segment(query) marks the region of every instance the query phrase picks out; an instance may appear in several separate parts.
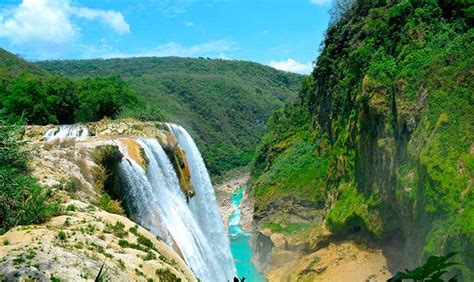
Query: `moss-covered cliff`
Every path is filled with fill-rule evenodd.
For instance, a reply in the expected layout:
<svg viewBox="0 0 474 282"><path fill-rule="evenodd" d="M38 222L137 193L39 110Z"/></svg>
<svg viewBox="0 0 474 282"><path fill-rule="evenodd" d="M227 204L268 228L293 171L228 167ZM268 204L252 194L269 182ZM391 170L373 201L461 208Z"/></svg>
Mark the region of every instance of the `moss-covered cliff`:
<svg viewBox="0 0 474 282"><path fill-rule="evenodd" d="M390 237L396 236L403 244L404 252L410 264L415 264L432 254L459 251L460 269L467 280L474 279L474 197L473 189L474 161L474 56L473 36L474 7L461 1L338 1L323 47L312 75L304 81L298 100L273 115L270 120L270 130L264 138L255 161L251 181L255 194L255 217L261 227L269 227L275 232L307 231L308 235L301 240L311 241L321 228L320 221L333 234L361 233L383 242ZM282 213L291 216L274 216Z"/></svg>

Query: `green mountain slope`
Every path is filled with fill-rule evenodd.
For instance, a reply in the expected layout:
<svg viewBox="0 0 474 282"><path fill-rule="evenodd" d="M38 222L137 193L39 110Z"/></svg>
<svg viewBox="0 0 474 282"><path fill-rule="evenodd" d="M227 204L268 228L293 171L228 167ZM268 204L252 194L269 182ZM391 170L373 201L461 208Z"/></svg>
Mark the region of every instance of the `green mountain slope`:
<svg viewBox="0 0 474 282"><path fill-rule="evenodd" d="M143 58L66 61L48 61L36 63L37 65L55 74L61 74L74 78L81 78L87 76L105 76L118 75L150 105L158 106L166 120L178 123L187 128L195 138L203 153L211 173L216 176L231 169L248 164L253 157L256 146L266 127L266 121L271 112L284 104L290 96L294 96L301 81L301 75L282 72L256 63L237 61L167 57L165 58Z"/></svg>
<svg viewBox="0 0 474 282"><path fill-rule="evenodd" d="M321 225L302 224L293 218L308 218L308 214L316 210L315 222L322 221L326 229L337 235L360 233L382 243L389 238L396 238L402 245L407 265L418 263L429 255L458 251L459 268L466 281L474 280L474 194L473 190L474 164L474 63L474 7L461 1L353 1L352 5L344 6L334 15L336 19L329 27L322 52L311 77L304 82L298 101L275 113L270 120L270 131L264 137L255 161L252 173L252 188L255 194L255 218L259 225L283 233L288 230L311 231L303 240L311 243L312 248L317 248Z"/></svg>
<svg viewBox="0 0 474 282"><path fill-rule="evenodd" d="M0 79L8 77L16 76L22 72L26 72L31 73L37 75L45 75L47 74L44 70L37 66L24 60L0 47Z"/></svg>

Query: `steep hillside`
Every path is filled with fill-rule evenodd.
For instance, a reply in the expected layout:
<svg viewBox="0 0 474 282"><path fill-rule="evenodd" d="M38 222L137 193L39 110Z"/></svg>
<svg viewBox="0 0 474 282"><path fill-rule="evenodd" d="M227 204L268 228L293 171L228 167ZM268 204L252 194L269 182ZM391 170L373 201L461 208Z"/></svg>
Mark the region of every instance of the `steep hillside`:
<svg viewBox="0 0 474 282"><path fill-rule="evenodd" d="M161 112L165 120L178 123L189 129L196 139L203 153L211 173L216 176L233 168L247 165L253 157L255 148L265 129L266 121L271 112L284 104L290 96L294 96L300 83L302 76L283 72L256 63L237 61L168 57L164 58L142 58L70 61L48 61L36 63L37 65L55 74L61 74L74 78L82 78L88 76L107 76L118 75L128 83L130 87L140 95L150 108Z"/></svg>
<svg viewBox="0 0 474 282"><path fill-rule="evenodd" d="M255 161L252 173L251 185L255 196L255 219L261 230L271 230L271 234L282 234L286 241L286 250L300 251L302 255L315 251L337 239L350 238L380 244L395 243L400 252L390 258L402 261L398 266L408 267L426 259L428 255L457 251L458 268L467 282L474 279L474 196L473 188L474 165L474 85L473 6L453 1L340 1L325 39L322 51L312 75L304 81L298 101L273 114L269 122L270 130L264 137ZM307 263L307 269L296 274L299 279L314 279L318 274L317 262Z"/></svg>
<svg viewBox="0 0 474 282"><path fill-rule="evenodd" d="M0 47L0 79L3 79L4 76L15 76L22 72L27 72L32 73L38 75L47 75L46 71L35 65L27 62L26 61Z"/></svg>

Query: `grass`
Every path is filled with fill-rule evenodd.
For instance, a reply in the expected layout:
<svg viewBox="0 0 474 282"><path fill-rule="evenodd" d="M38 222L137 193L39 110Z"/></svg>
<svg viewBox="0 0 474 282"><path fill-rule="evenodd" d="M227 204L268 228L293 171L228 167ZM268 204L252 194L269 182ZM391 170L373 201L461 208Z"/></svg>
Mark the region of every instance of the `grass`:
<svg viewBox="0 0 474 282"><path fill-rule="evenodd" d="M25 145L19 138L24 130L23 120L18 120L15 122L7 122L4 111L0 110L0 151L0 186L0 212L1 216L0 225L0 234L2 234L14 226L43 223L52 216L57 215L60 211L60 205L51 201L48 189L41 187L37 180L32 177L28 168L28 163L31 153Z"/></svg>
<svg viewBox="0 0 474 282"><path fill-rule="evenodd" d="M58 232L57 237L60 241L64 241L68 238L67 237L66 233L62 230Z"/></svg>
<svg viewBox="0 0 474 282"><path fill-rule="evenodd" d="M284 224L272 222L272 221L265 220L260 222L260 228L268 228L270 229L272 233L282 233L288 235L289 235L303 231L307 230L313 226L313 224L309 223L288 223Z"/></svg>
<svg viewBox="0 0 474 282"><path fill-rule="evenodd" d="M104 233L107 233L112 234L117 237L120 238L124 238L128 236L128 232L125 229L125 225L119 221L118 221L113 225L109 223L106 223L105 227L103 230Z"/></svg>
<svg viewBox="0 0 474 282"><path fill-rule="evenodd" d="M121 259L120 259L116 262L118 262L118 267L122 270L126 269L125 268L125 262Z"/></svg>
<svg viewBox="0 0 474 282"><path fill-rule="evenodd" d="M151 240L142 235L139 235L137 239L138 244L140 244L149 248L154 249L154 246Z"/></svg>
<svg viewBox="0 0 474 282"><path fill-rule="evenodd" d="M94 181L94 185L96 189L102 192L102 193L98 201L98 206L108 212L119 214L124 214L124 209L122 208L120 200L121 194L117 169L118 163L121 159L123 157L118 147L111 145L103 145L95 148L91 155L92 158L96 164L92 171Z"/></svg>
<svg viewBox="0 0 474 282"><path fill-rule="evenodd" d="M166 269L158 269L156 270L156 274L160 280L160 281L167 282L180 282L181 280L182 279L178 277L168 268L164 268Z"/></svg>

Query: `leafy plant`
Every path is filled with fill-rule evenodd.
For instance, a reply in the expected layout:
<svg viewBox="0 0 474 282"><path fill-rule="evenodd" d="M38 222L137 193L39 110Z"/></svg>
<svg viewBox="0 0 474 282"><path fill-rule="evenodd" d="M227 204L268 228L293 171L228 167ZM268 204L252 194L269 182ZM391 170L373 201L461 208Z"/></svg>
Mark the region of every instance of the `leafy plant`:
<svg viewBox="0 0 474 282"><path fill-rule="evenodd" d="M139 235L137 239L138 244L140 244L152 249L154 248L154 246L151 240L142 235Z"/></svg>
<svg viewBox="0 0 474 282"><path fill-rule="evenodd" d="M62 230L58 232L57 238L62 241L66 240L67 236L65 232Z"/></svg>
<svg viewBox="0 0 474 282"><path fill-rule="evenodd" d="M100 282L105 281L105 273L106 271L103 272L104 267L105 265L105 261L104 261L95 279L95 282Z"/></svg>
<svg viewBox="0 0 474 282"><path fill-rule="evenodd" d="M452 262L447 261L458 253L453 252L443 256L430 256L425 264L412 270L405 269L405 272L399 272L393 277L388 280L390 282L397 282L410 279L414 281L424 281L441 282L446 281L441 277L448 272L448 268L452 266L458 265L458 263ZM457 281L456 276L449 278L449 280L451 282Z"/></svg>
<svg viewBox="0 0 474 282"><path fill-rule="evenodd" d="M49 218L59 213L61 207L56 203L51 203L49 200L48 190L42 188L36 179L31 176L27 166L27 163L30 156L24 142L19 139L24 129L24 124L23 119L12 121L8 121L4 111L0 110L0 234L17 225L24 225L43 222Z"/></svg>
<svg viewBox="0 0 474 282"><path fill-rule="evenodd" d="M169 282L180 282L181 280L182 279L178 277L168 268L161 268L163 269L158 269L156 270L156 274L160 279L160 281Z"/></svg>

